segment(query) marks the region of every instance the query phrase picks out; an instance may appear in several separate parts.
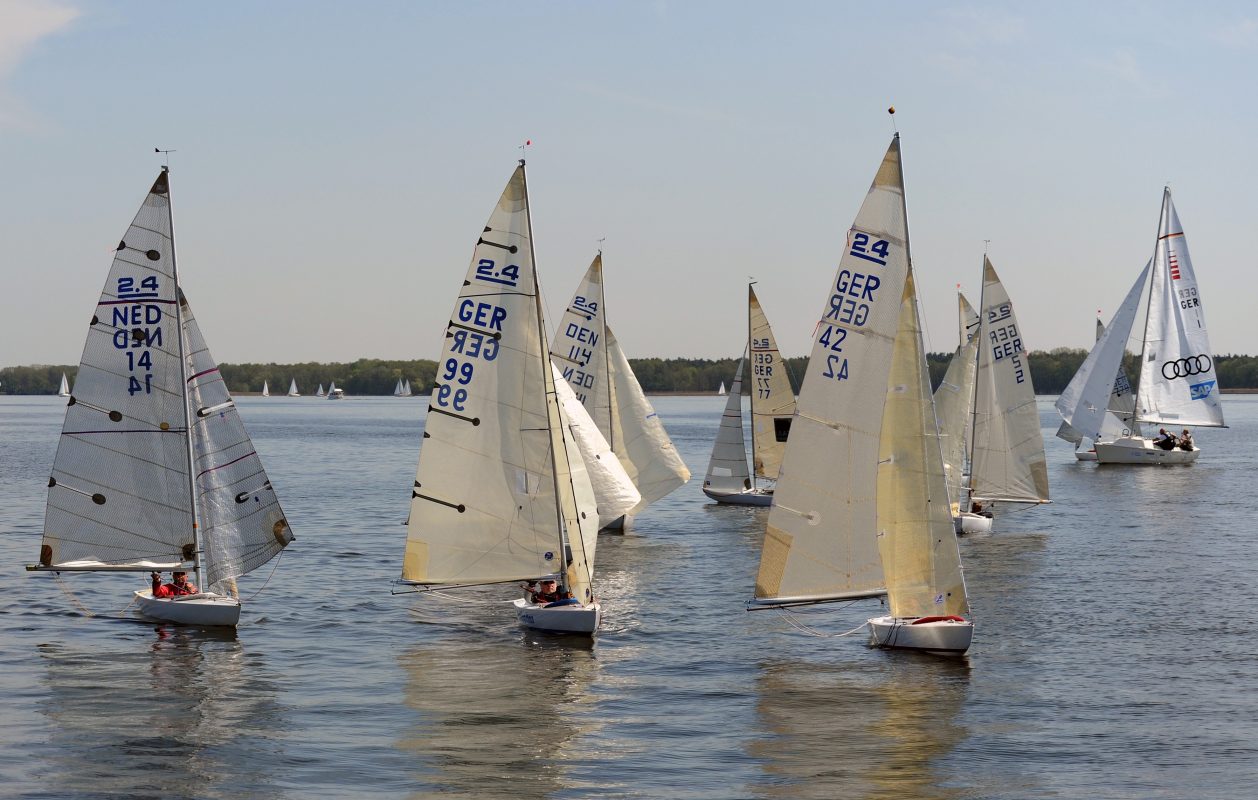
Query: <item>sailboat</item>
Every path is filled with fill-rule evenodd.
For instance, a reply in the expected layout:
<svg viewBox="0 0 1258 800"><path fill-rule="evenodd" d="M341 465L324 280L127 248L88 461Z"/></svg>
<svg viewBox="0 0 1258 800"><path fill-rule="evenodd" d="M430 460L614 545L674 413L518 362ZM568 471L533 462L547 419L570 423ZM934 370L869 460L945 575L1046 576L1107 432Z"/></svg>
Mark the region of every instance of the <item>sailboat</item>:
<svg viewBox="0 0 1258 800"><path fill-rule="evenodd" d="M740 475L735 465L718 463L731 460L732 454L724 451L731 442L732 430L720 429L703 488L704 494L720 503L759 506L770 506L773 496L773 485L756 485L757 477L769 482L776 481L795 409L795 398L787 371L766 316L752 287L748 285L748 350L753 378L750 399L753 471L747 476L745 465ZM740 388L727 401L726 416L732 409L738 412L737 434L740 448L742 440L741 411L741 381L743 365L740 360L736 382ZM721 442L719 436L726 435L727 442ZM722 474L725 469L732 470L730 475Z"/></svg>
<svg viewBox="0 0 1258 800"><path fill-rule="evenodd" d="M561 318L550 351L552 358L632 479L642 498L638 505L626 515L605 526L612 529L622 528L626 521L689 480L690 474L653 407L645 395L606 319L601 250L595 257Z"/></svg>
<svg viewBox="0 0 1258 800"><path fill-rule="evenodd" d="M266 563L294 539L286 518L179 285L167 169L163 168L120 244L91 323L48 484L47 508L39 561L27 569L56 572L142 572L192 569L199 594L155 599L149 589L134 592L139 611L149 618L200 625L236 625L241 603L234 595L235 579Z"/></svg>
<svg viewBox="0 0 1258 800"><path fill-rule="evenodd" d="M393 394L395 397L399 397L403 396L403 389L402 380L399 378L395 387Z"/></svg>
<svg viewBox="0 0 1258 800"><path fill-rule="evenodd" d="M318 386L315 397L325 397L325 391L323 385L320 383Z"/></svg>
<svg viewBox="0 0 1258 800"><path fill-rule="evenodd" d="M957 547L949 515L943 463L926 383L911 273L899 134L892 140L853 225L814 334L814 342L782 464L766 530L751 608L773 608L873 598L896 592L891 616L870 620L871 644L954 653L965 652L972 634L972 623L956 620L964 610L964 587L948 584L947 549ZM912 577L911 560L929 565L927 583L950 586L926 599L931 608L921 608L920 577Z"/></svg>
<svg viewBox="0 0 1258 800"><path fill-rule="evenodd" d="M1135 400L1131 384L1121 363L1125 353L1126 338L1106 337L1107 328L1098 317L1096 324L1096 338L1094 347L1055 403L1055 407L1064 418L1055 436L1075 444L1075 459L1081 461L1097 461L1094 442L1102 440L1111 441L1139 432L1139 425L1135 418ZM1110 326L1129 331L1134 320L1141 297L1141 291L1148 272L1147 266L1111 321ZM1115 376L1106 394L1107 384L1098 366L1103 361L1106 367L1115 364ZM1087 430L1086 435L1075 423Z"/></svg>
<svg viewBox="0 0 1258 800"><path fill-rule="evenodd" d="M956 533L980 533L990 531L992 526L991 513L973 513L969 495L969 448L977 372L979 318L977 313L964 296L958 290L959 344L933 397L939 425L944 463Z"/></svg>
<svg viewBox="0 0 1258 800"><path fill-rule="evenodd" d="M466 587L554 578L569 599L541 606L527 597L513 601L518 621L528 627L552 631L593 634L602 615L591 585L599 517L590 478L559 397L551 363L536 271L524 162L519 162L478 240L445 334L412 496L401 582L422 587Z"/></svg>
<svg viewBox="0 0 1258 800"><path fill-rule="evenodd" d="M67 377L65 373L63 373L58 392L58 396L65 397L71 396L71 394Z"/></svg>
<svg viewBox="0 0 1258 800"><path fill-rule="evenodd" d="M336 387L335 382L334 381L330 383L327 393L327 399L333 400L342 399L344 398L344 391Z"/></svg>
<svg viewBox="0 0 1258 800"><path fill-rule="evenodd" d="M269 388L265 379L262 387L261 396L266 397L270 396Z"/></svg>
<svg viewBox="0 0 1258 800"><path fill-rule="evenodd" d="M413 396L413 394L410 383L409 384L409 379L405 379L403 383L401 396L405 397L409 397Z"/></svg>
<svg viewBox="0 0 1258 800"><path fill-rule="evenodd" d="M969 448L971 461L969 499L990 513L996 503L1039 504L1050 502L1046 459L1027 353L1010 298L988 257L983 255L983 286L979 309L978 354Z"/></svg>
<svg viewBox="0 0 1258 800"><path fill-rule="evenodd" d="M300 395L295 379L295 378L291 380L289 389L287 393L287 397L299 397Z"/></svg>
<svg viewBox="0 0 1258 800"><path fill-rule="evenodd" d="M725 383L722 381L720 384L718 391L718 396L726 396L727 392Z"/></svg>
<svg viewBox="0 0 1258 800"><path fill-rule="evenodd" d="M1147 279L1149 288L1135 413L1137 422L1164 425L1180 427L1224 427L1219 383L1209 342L1201 299L1185 236L1167 187L1164 191L1156 244ZM1135 430L1120 438L1096 442L1097 461L1102 464L1181 464L1194 462L1200 454L1200 448L1163 450ZM1125 342L1133 325L1112 324L1110 332Z"/></svg>

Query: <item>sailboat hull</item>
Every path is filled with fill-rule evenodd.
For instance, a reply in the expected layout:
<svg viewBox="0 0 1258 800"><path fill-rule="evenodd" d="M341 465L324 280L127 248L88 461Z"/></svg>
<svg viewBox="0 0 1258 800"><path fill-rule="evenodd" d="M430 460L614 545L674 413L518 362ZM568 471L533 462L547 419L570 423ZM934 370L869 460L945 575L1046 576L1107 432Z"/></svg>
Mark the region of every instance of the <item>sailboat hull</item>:
<svg viewBox="0 0 1258 800"><path fill-rule="evenodd" d="M135 591L137 607L144 616L154 619L183 624L202 626L236 626L239 620L241 605L238 599L209 592L173 598L154 598L150 590Z"/></svg>
<svg viewBox="0 0 1258 800"><path fill-rule="evenodd" d="M1199 448L1190 451L1178 450L1163 450L1153 445L1152 440L1135 437L1129 437L1109 442L1099 442L1095 445L1097 460L1100 464L1153 465L1165 465L1188 464L1196 461L1200 453Z"/></svg>
<svg viewBox="0 0 1258 800"><path fill-rule="evenodd" d="M599 531L606 531L622 533L628 528L632 527L634 515L622 515L606 525L601 527Z"/></svg>
<svg viewBox="0 0 1258 800"><path fill-rule="evenodd" d="M892 649L903 649L916 650L939 655L959 656L965 654L971 645L974 627L972 622L956 617L919 617L899 618L889 616L869 619L871 646Z"/></svg>
<svg viewBox="0 0 1258 800"><path fill-rule="evenodd" d="M745 506L767 507L772 504L773 494L771 490L760 489L736 491L724 491L703 487L703 491L706 496L718 503Z"/></svg>
<svg viewBox="0 0 1258 800"><path fill-rule="evenodd" d="M964 512L953 517L954 531L958 534L990 533L993 522L992 517L970 512Z"/></svg>
<svg viewBox="0 0 1258 800"><path fill-rule="evenodd" d="M533 629L561 633L594 634L601 622L601 606L597 602L590 605L541 606L532 603L528 600L522 598L513 601L520 624Z"/></svg>

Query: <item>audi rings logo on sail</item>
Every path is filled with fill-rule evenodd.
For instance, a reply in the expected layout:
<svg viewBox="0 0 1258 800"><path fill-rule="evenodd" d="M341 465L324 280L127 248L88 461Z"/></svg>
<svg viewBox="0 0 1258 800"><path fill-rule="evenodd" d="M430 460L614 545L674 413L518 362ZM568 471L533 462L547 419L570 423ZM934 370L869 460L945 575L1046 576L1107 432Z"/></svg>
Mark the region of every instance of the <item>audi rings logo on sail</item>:
<svg viewBox="0 0 1258 800"><path fill-rule="evenodd" d="M1210 357L1205 353L1176 360L1164 362L1161 367L1162 375L1168 380L1193 376L1209 372L1213 366Z"/></svg>

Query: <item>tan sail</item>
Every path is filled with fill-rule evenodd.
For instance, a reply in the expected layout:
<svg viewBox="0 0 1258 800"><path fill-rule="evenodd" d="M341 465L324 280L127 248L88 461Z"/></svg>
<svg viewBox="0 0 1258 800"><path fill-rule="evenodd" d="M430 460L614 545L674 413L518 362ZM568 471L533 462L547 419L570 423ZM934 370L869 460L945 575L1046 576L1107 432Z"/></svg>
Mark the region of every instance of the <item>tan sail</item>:
<svg viewBox="0 0 1258 800"><path fill-rule="evenodd" d="M749 285L749 341L751 378L750 401L752 418L754 470L756 477L772 480L777 479L795 409L795 398L785 364L766 316L753 289Z"/></svg>

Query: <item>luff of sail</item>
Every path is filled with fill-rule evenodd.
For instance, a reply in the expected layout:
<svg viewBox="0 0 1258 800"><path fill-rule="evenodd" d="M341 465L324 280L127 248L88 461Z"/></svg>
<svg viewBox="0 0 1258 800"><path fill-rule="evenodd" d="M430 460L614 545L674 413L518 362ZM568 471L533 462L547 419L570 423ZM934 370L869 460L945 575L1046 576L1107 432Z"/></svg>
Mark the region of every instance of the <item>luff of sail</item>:
<svg viewBox="0 0 1258 800"><path fill-rule="evenodd" d="M606 526L626 513L640 502L641 496L615 454L557 367L552 364L556 388L562 409L587 471L596 502L600 528Z"/></svg>
<svg viewBox="0 0 1258 800"><path fill-rule="evenodd" d="M980 317L979 349L973 425L971 489L975 498L1025 503L1041 503L1050 501L1046 461L1027 352L1009 296L988 258L984 255L984 281Z"/></svg>
<svg viewBox="0 0 1258 800"><path fill-rule="evenodd" d="M753 456L755 476L776 481L795 409L795 399L785 362L782 358L766 316L753 289L749 284L749 344L752 379L750 397L753 437Z"/></svg>
<svg viewBox="0 0 1258 800"><path fill-rule="evenodd" d="M1121 366L1128 338L1135 321L1144 287L1152 264L1146 266L1081 366L1055 403L1055 407L1069 426L1093 441L1112 439L1123 434L1122 428L1115 432L1111 420L1118 420L1110 409L1119 378L1125 383L1126 379ZM1129 386L1126 395L1130 398Z"/></svg>
<svg viewBox="0 0 1258 800"><path fill-rule="evenodd" d="M940 436L931 394L912 272L905 282L899 327L892 354L880 443L877 494L879 548L891 616L899 618L938 615L966 615L969 611L945 478Z"/></svg>
<svg viewBox="0 0 1258 800"><path fill-rule="evenodd" d="M1183 230L1167 187L1164 194L1154 258L1137 403L1139 421L1203 427L1225 427L1219 395L1221 389L1214 367L1201 298Z"/></svg>
<svg viewBox="0 0 1258 800"><path fill-rule="evenodd" d="M704 487L717 491L740 492L751 489L744 438L741 402L743 374L745 359L740 358L720 423L704 481Z"/></svg>
<svg viewBox="0 0 1258 800"><path fill-rule="evenodd" d="M245 574L268 562L295 539L268 477L184 295L180 291L181 311L188 363L188 391L192 423L191 436L203 558L203 581L208 587Z"/></svg>
<svg viewBox="0 0 1258 800"><path fill-rule="evenodd" d="M413 490L402 576L405 581L422 584L466 584L521 580L565 570L556 530L560 518L553 461L549 404L558 407L542 342L524 170L521 165L512 175L478 240L463 285L448 322Z"/></svg>
<svg viewBox="0 0 1258 800"><path fill-rule="evenodd" d="M877 521L876 490L879 443L888 374L908 262L908 235L898 134L890 144L849 234L813 336L814 340L767 525L755 589L756 601L766 605L880 595L885 592L876 532Z"/></svg>
<svg viewBox="0 0 1258 800"><path fill-rule="evenodd" d="M84 569L170 569L193 561L196 547L190 498L183 381L180 364L168 174L161 172L119 245L92 320L52 468L40 557L41 566Z"/></svg>
<svg viewBox="0 0 1258 800"><path fill-rule="evenodd" d="M687 482L691 475L668 435L657 413L641 388L610 326L605 326L609 376L613 394L613 435L610 439L613 449L640 492L642 500L630 513L634 515Z"/></svg>
<svg viewBox="0 0 1258 800"><path fill-rule="evenodd" d="M971 405L974 395L977 365L978 331L978 315L962 294L958 293L959 333L959 344L940 384L934 393L934 402L942 444L943 460L953 502L960 508L968 493L965 480L965 467L968 455L967 448L970 439Z"/></svg>

